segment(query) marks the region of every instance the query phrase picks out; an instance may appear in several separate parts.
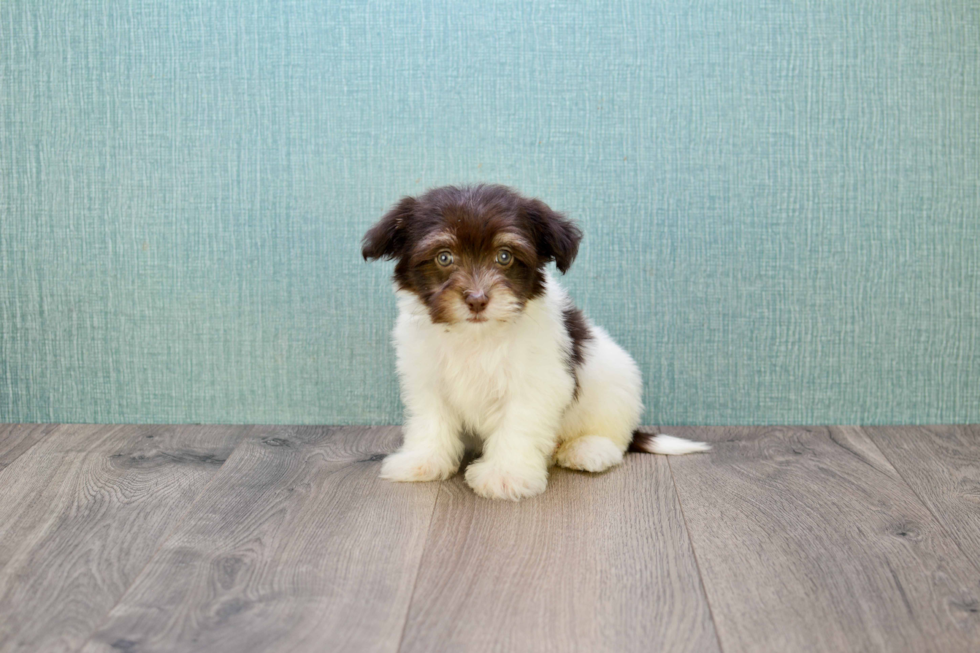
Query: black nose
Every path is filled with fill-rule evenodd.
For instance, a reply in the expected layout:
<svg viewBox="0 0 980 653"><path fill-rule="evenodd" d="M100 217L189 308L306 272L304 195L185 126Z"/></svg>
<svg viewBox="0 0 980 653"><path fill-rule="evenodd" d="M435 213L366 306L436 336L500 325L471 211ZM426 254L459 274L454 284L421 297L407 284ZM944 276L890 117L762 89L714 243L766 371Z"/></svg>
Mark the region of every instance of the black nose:
<svg viewBox="0 0 980 653"><path fill-rule="evenodd" d="M485 309L489 301L487 295L482 291L467 291L464 296L465 301L469 308L474 313L480 313Z"/></svg>

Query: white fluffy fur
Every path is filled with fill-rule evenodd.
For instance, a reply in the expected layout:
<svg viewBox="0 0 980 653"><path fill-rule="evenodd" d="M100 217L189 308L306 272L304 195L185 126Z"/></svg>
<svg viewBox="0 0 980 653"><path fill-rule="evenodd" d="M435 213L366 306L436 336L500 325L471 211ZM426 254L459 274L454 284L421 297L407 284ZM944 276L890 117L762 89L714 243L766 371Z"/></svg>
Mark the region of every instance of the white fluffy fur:
<svg viewBox="0 0 980 653"><path fill-rule="evenodd" d="M393 330L406 414L403 448L384 459L381 477L396 481L428 481L448 478L457 471L464 452L464 433L473 434L482 444L482 457L466 468L465 481L482 497L516 500L538 494L546 488L549 467L553 462L569 468L597 473L621 462L642 414L641 374L633 359L600 328L590 324L592 339L586 342L584 362L578 369L579 393L574 401L575 381L568 368L570 343L562 312L570 304L566 294L553 277L548 274L545 294L527 303L522 312L508 297L491 299L485 323L435 324L415 294L397 290L400 315ZM703 445L661 435L655 453L677 454L704 450ZM457 315L464 316L467 310L460 305Z"/></svg>
<svg viewBox="0 0 980 653"><path fill-rule="evenodd" d="M654 437L648 446L644 446L643 450L649 453L668 455L680 455L699 452L704 452L710 450L711 446L703 442L696 442L664 434L661 434Z"/></svg>

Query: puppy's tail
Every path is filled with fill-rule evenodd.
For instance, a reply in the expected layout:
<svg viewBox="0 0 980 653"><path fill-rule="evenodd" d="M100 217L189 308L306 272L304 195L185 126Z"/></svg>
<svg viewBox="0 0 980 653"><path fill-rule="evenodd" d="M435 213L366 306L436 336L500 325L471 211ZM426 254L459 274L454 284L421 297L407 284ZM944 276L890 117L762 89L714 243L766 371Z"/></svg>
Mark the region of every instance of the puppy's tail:
<svg viewBox="0 0 980 653"><path fill-rule="evenodd" d="M656 435L638 431L634 431L633 439L629 447L629 451L667 455L678 455L708 451L712 448L708 443L698 442L663 434Z"/></svg>

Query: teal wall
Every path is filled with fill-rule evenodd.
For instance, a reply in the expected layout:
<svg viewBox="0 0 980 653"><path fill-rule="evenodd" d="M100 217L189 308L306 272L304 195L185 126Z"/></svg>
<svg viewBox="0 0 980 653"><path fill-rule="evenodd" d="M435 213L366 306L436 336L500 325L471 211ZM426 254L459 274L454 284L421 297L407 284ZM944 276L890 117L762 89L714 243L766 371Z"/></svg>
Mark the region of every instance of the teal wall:
<svg viewBox="0 0 980 653"><path fill-rule="evenodd" d="M580 221L587 238L566 282L577 301L639 359L646 381L647 424L980 422L980 2L720 1L463 2L117 1L34 2L3 0L0 17L0 421L390 423L401 418L389 333L395 314L388 265L360 261L360 235L400 195L451 182L501 181L541 198Z"/></svg>

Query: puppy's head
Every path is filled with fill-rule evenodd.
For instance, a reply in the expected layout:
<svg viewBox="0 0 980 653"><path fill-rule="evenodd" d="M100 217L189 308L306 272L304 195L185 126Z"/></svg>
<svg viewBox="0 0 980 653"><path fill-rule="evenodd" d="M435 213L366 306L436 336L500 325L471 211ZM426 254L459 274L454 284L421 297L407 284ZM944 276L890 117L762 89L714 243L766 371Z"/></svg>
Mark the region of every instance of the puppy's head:
<svg viewBox="0 0 980 653"><path fill-rule="evenodd" d="M523 311L528 301L544 292L544 266L552 260L563 274L576 256L582 233L574 224L539 200L527 198L504 186L481 185L470 187L444 187L431 190L416 198L406 196L364 235L362 253L365 259L396 259L394 278L398 288L415 294L427 308L433 322L451 324L507 321Z"/></svg>

